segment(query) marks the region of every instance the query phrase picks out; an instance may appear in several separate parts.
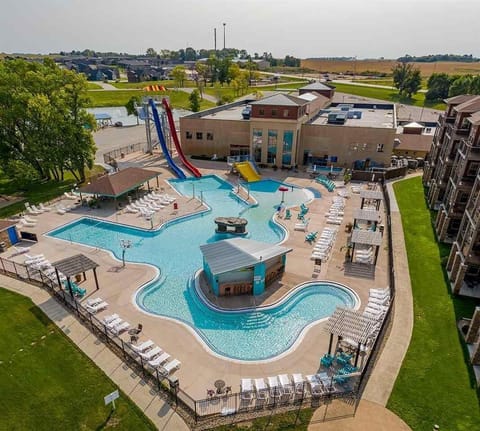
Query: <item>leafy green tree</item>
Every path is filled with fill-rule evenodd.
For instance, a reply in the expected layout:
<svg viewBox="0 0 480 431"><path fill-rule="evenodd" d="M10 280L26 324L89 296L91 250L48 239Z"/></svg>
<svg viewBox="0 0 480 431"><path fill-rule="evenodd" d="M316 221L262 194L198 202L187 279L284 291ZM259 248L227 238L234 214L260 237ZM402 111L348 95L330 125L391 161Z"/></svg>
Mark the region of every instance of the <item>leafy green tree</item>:
<svg viewBox="0 0 480 431"><path fill-rule="evenodd" d="M420 69L414 68L413 64L409 63L397 63L397 65L392 68L394 86L399 90L399 94L406 96L410 98L412 95L417 93L421 86L421 76Z"/></svg>
<svg viewBox="0 0 480 431"><path fill-rule="evenodd" d="M448 97L450 87L452 80L448 74L444 73L435 73L430 76L427 84L428 90L425 96L427 100L440 100L444 99Z"/></svg>
<svg viewBox="0 0 480 431"><path fill-rule="evenodd" d="M138 113L136 106L140 103L140 99L136 96L132 96L125 105L126 110L128 115L135 115L136 117L137 125L139 124Z"/></svg>
<svg viewBox="0 0 480 431"><path fill-rule="evenodd" d="M84 109L87 105L87 85L84 77L71 71L61 69L50 59L45 59L43 64L17 60L0 62L0 159L5 166L12 161L18 161L34 168L40 178L63 180L65 171L71 171L79 183L85 179L85 167L92 168L96 148L91 133L96 125L93 116Z"/></svg>
<svg viewBox="0 0 480 431"><path fill-rule="evenodd" d="M175 85L176 88L183 87L186 79L186 71L185 67L181 66L177 66L172 70L171 74L173 78Z"/></svg>
<svg viewBox="0 0 480 431"><path fill-rule="evenodd" d="M146 55L150 57L155 57L157 56L157 52L152 48L148 48L146 51Z"/></svg>
<svg viewBox="0 0 480 431"><path fill-rule="evenodd" d="M463 75L465 76L460 76L455 79L452 83L449 90L449 97L451 97L463 94L469 94L470 92L472 81L472 76L470 75Z"/></svg>
<svg viewBox="0 0 480 431"><path fill-rule="evenodd" d="M187 47L185 50L185 60L188 61L196 61L197 59L197 55L195 50L191 47Z"/></svg>
<svg viewBox="0 0 480 431"><path fill-rule="evenodd" d="M196 112L198 112L200 109L200 94L198 90L196 89L195 88L189 96L190 106L191 111Z"/></svg>

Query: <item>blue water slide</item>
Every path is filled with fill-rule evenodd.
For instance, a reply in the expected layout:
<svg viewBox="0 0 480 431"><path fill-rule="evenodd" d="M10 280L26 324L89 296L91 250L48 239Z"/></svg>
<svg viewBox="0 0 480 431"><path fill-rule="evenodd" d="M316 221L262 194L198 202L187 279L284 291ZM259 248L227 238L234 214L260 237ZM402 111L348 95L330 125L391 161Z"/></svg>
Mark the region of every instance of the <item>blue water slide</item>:
<svg viewBox="0 0 480 431"><path fill-rule="evenodd" d="M151 107L154 121L156 128L160 144L165 157L169 166L178 178L182 179L186 179L186 176L182 170L176 165L171 156L167 148L163 132L161 126L160 120L157 108L154 101L150 97L149 103Z"/></svg>

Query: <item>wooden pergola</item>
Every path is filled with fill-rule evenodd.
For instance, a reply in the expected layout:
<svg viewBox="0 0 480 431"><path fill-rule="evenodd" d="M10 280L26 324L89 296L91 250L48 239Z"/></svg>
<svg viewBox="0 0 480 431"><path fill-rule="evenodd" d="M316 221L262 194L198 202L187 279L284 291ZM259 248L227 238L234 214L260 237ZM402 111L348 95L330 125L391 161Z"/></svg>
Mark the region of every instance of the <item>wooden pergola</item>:
<svg viewBox="0 0 480 431"><path fill-rule="evenodd" d="M372 265L376 265L377 260L380 246L382 242L382 233L378 231L365 230L361 229L353 229L352 234L350 241L353 246L351 256L352 263L356 244L365 245L375 247L374 261Z"/></svg>
<svg viewBox="0 0 480 431"><path fill-rule="evenodd" d="M381 202L383 199L383 195L382 191L378 190L362 190L360 191L361 203L361 209L363 209L365 205L366 202L374 201L375 206L377 211L379 210Z"/></svg>
<svg viewBox="0 0 480 431"><path fill-rule="evenodd" d="M375 319L365 316L359 311L337 307L333 315L326 321L325 330L330 333L330 337L328 350L328 354L331 354L333 340L333 336L336 335L340 339L347 338L357 343L357 348L355 358L355 366L357 366L359 356L362 346L365 346L373 333L377 322Z"/></svg>
<svg viewBox="0 0 480 431"><path fill-rule="evenodd" d="M381 214L379 211L367 209L355 209L353 213L354 222L354 226L357 226L357 221L360 220L369 222L373 223L373 230L376 230L378 224L381 220Z"/></svg>
<svg viewBox="0 0 480 431"><path fill-rule="evenodd" d="M60 274L61 272L66 278L69 291L73 299L74 296L71 281L71 277L82 273L85 280L86 278L86 271L93 270L94 277L97 291L99 289L98 278L97 279L96 268L100 265L81 253L73 256L55 262L51 264L55 269L58 283L61 287Z"/></svg>

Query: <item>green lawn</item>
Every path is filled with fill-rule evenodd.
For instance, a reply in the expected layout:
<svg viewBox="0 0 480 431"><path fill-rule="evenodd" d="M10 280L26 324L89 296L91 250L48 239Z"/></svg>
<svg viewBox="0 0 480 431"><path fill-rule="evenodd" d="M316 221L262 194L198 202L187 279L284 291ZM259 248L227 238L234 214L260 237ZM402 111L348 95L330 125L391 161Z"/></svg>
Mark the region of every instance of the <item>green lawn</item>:
<svg viewBox="0 0 480 431"><path fill-rule="evenodd" d="M425 204L423 185L420 176L396 183L394 187L401 214L408 256L409 269L412 285L414 308L414 326L412 338L408 351L387 406L401 417L414 430L431 430L434 424L438 424L441 430L480 430L480 420L479 397L462 341L456 327L456 318L472 317L475 301L452 297L448 288L441 263L443 257L448 255L448 247L437 245L431 221L431 215Z"/></svg>
<svg viewBox="0 0 480 431"><path fill-rule="evenodd" d="M152 430L156 429L137 407L123 393L116 403L117 410L108 421L111 407L104 405L104 396L117 388L94 363L82 353L75 346L29 299L0 288L0 398L1 402L0 429L14 431L27 430L44 431L65 430L101 430L105 429L126 430Z"/></svg>
<svg viewBox="0 0 480 431"><path fill-rule="evenodd" d="M41 181L33 182L22 188L16 183L7 177L0 171L0 195L5 195L9 196L16 195L22 197L24 200L13 204L6 207L0 208L0 218L8 217L18 213L25 209L24 202L28 202L32 204L36 204L42 202L46 202L72 189L76 181L70 172L65 172L65 180L61 182L49 181ZM101 166L95 165L91 171L86 170L86 174L87 178L96 174L102 173L105 169Z"/></svg>
<svg viewBox="0 0 480 431"><path fill-rule="evenodd" d="M441 110L444 110L446 105L443 103L435 103L425 102L425 93L418 93L411 98L400 97L397 91L388 89L368 87L363 86L339 83L334 83L337 92L341 92L371 98L379 99L408 105L421 106L425 103L425 107Z"/></svg>
<svg viewBox="0 0 480 431"><path fill-rule="evenodd" d="M88 95L90 99L90 107L126 106L125 105L131 97L135 96L141 99L142 97L152 95L169 96L172 107L177 108L190 109L189 95L185 92L179 91L151 92L147 92L140 90L112 90L110 91L90 91ZM204 100L201 103L201 110L216 106L211 102Z"/></svg>
<svg viewBox="0 0 480 431"><path fill-rule="evenodd" d="M91 82L87 82L87 89L89 90L93 90L102 89L102 87L98 84Z"/></svg>

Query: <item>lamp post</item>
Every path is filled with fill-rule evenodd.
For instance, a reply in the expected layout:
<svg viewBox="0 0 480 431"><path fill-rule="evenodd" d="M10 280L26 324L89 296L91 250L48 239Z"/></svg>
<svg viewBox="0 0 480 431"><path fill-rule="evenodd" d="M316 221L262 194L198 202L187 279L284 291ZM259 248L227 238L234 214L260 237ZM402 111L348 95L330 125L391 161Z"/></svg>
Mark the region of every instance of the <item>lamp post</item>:
<svg viewBox="0 0 480 431"><path fill-rule="evenodd" d="M132 244L131 240L128 240L120 239L120 245L122 249L122 267L125 267L125 254L126 250L132 247Z"/></svg>
<svg viewBox="0 0 480 431"><path fill-rule="evenodd" d="M224 54L225 56L226 42L226 23L223 23L223 46Z"/></svg>

